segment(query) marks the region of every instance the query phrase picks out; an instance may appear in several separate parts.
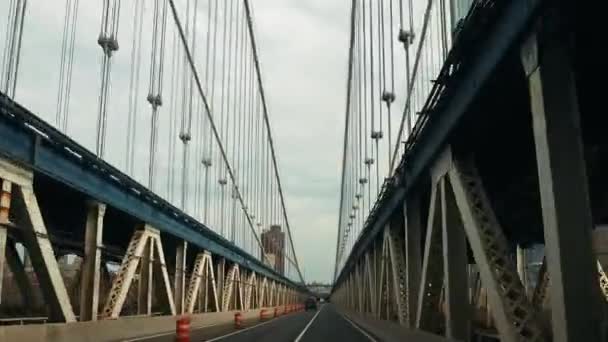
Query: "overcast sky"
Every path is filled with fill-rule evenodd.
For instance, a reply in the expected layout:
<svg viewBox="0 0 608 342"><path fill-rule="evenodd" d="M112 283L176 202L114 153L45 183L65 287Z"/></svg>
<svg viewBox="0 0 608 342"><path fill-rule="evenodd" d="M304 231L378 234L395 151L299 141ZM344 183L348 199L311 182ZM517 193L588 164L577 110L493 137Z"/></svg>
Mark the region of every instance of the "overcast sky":
<svg viewBox="0 0 608 342"><path fill-rule="evenodd" d="M278 1L266 0L257 5L258 27L265 63L266 82L272 107L283 177L286 183L288 206L294 230L296 248L304 264L305 278L312 280L330 281L333 273L337 229L339 186L340 179L346 87L349 16L348 2L317 0L306 3L302 1ZM273 17L283 23L277 30L265 16ZM270 60L276 59L284 61L271 68ZM268 10L262 5L272 3L277 7L268 6ZM272 43L276 38L281 43Z"/></svg>
<svg viewBox="0 0 608 342"><path fill-rule="evenodd" d="M294 236L295 246L307 280L330 281L333 274L337 228L340 174L343 143L350 9L349 1L307 0L255 0L255 14L266 93L268 97L282 178L285 185L287 207Z"/></svg>
<svg viewBox="0 0 608 342"><path fill-rule="evenodd" d="M337 228L340 173L343 144L350 6L348 1L313 0L309 1L261 0L255 2L257 25L263 67L280 161L282 177L285 183L287 203L297 251L302 261L307 279L329 281L333 273Z"/></svg>
<svg viewBox="0 0 608 342"><path fill-rule="evenodd" d="M263 78L290 224L298 257L307 281L331 281L335 255L346 89L347 63L350 6L348 1L306 0L253 0L253 5ZM58 69L65 3L61 1L31 0L28 4L28 9L24 32L23 50L16 99L48 122L54 123L59 79ZM96 44L99 31L101 1L80 1L70 113L69 135L91 150L95 150L95 133L101 49ZM128 80L133 19L132 6L123 1L119 42L121 49L113 56L112 88L109 119L107 159L119 168L124 169L124 155ZM145 138L149 135L148 124L143 124L138 134L136 174L146 173L148 148ZM4 45L7 22L8 1L0 3L0 36ZM149 120L149 105L144 102L148 87L146 80L141 87L141 116ZM161 159L159 175L164 176L167 166ZM167 124L165 115L161 112L161 125ZM145 64L142 72L148 72ZM144 41L144 56L147 47ZM165 138L161 137L161 147Z"/></svg>

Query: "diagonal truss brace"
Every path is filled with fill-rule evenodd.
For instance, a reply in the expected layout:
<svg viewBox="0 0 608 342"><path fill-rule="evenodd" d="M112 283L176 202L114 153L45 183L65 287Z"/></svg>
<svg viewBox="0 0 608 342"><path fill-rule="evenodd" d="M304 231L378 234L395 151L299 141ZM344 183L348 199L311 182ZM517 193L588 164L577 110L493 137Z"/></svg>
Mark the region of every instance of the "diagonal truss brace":
<svg viewBox="0 0 608 342"><path fill-rule="evenodd" d="M234 294L235 297L236 305L237 308L242 308L242 288L240 284L240 272L238 264L233 264L230 268L226 276L222 297L222 311L226 311L230 310L230 304Z"/></svg>
<svg viewBox="0 0 608 342"><path fill-rule="evenodd" d="M247 278L247 280L245 286L245 291L244 308L245 310L249 310L252 306L252 299L253 299L257 281L256 273L252 270Z"/></svg>
<svg viewBox="0 0 608 342"><path fill-rule="evenodd" d="M441 215L441 211L439 191L439 184L443 182L442 178L431 188L431 194L427 225L422 271L420 281L416 319L416 328L425 330L430 332L439 333L441 329L442 318L439 311L439 305L443 283L443 267L442 244Z"/></svg>
<svg viewBox="0 0 608 342"><path fill-rule="evenodd" d="M120 267L113 280L111 289L107 298L102 315L105 318L117 318L120 314L130 286L132 282L139 263L147 244L154 245L162 279L165 290L170 313L174 316L176 311L162 247L159 231L145 224L144 228L135 231L132 237Z"/></svg>
<svg viewBox="0 0 608 342"><path fill-rule="evenodd" d="M476 262L479 268L482 282L487 289L489 298L500 335L503 340L507 342L544 340L542 327L537 317L536 311L528 300L514 263L509 257L506 239L492 209L482 184L481 179L472 161L455 161L453 167L449 172L449 178L458 208L461 214L463 225Z"/></svg>
<svg viewBox="0 0 608 342"><path fill-rule="evenodd" d="M207 290L210 282L212 295L211 299L216 311L219 311L219 308L214 271L211 254L206 251L198 254L197 255L186 295L185 304L187 314L188 313L193 313L196 302L201 291L201 282ZM206 292L204 296L208 296Z"/></svg>
<svg viewBox="0 0 608 342"><path fill-rule="evenodd" d="M395 302L398 319L400 324L405 325L408 319L408 297L406 285L406 271L405 256L403 248L405 244L399 235L397 227L389 226L385 231L385 244L387 245L388 249L389 258L391 266L393 294L395 295L394 302Z"/></svg>
<svg viewBox="0 0 608 342"><path fill-rule="evenodd" d="M49 309L50 319L54 321L67 322L75 322L76 318L52 247L33 187L33 173L0 158L0 179L13 184L15 217L17 225L23 227L23 241L31 257L32 265L40 283L42 292ZM1 252L5 248L0 248Z"/></svg>

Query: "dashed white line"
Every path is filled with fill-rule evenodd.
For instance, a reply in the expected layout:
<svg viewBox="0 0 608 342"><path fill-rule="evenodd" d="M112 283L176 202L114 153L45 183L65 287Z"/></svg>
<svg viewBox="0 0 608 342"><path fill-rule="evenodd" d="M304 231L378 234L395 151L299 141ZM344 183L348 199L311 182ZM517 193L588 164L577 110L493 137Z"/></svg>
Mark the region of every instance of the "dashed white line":
<svg viewBox="0 0 608 342"><path fill-rule="evenodd" d="M348 322L361 333L367 337L370 341L375 342L376 342L376 339L375 339L349 319L346 315L341 314L342 318L343 318Z"/></svg>
<svg viewBox="0 0 608 342"><path fill-rule="evenodd" d="M248 327L244 329L238 330L228 334L213 338L213 339L206 340L207 342L211 342L220 340L225 338L228 337L239 334L246 331L259 327L281 319L285 317L292 317L290 316L285 315L280 317L279 317L250 327Z"/></svg>
<svg viewBox="0 0 608 342"><path fill-rule="evenodd" d="M304 335L306 331L307 331L321 311L323 310L324 306L321 307L321 308L313 317L301 332L296 338L294 341L295 342L299 342Z"/></svg>
<svg viewBox="0 0 608 342"><path fill-rule="evenodd" d="M140 341L144 340L163 336L174 335L176 331L173 331L169 332L156 334L138 337L125 340L122 340L122 342L131 342ZM208 325L196 327L191 329L191 331L203 329L218 326L222 324L210 324L212 325Z"/></svg>

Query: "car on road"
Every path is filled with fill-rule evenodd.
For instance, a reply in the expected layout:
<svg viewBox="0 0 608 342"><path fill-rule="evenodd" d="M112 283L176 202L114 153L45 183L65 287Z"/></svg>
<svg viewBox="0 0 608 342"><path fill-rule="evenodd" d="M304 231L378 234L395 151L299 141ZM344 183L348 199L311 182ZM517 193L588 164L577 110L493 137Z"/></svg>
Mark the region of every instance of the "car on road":
<svg viewBox="0 0 608 342"><path fill-rule="evenodd" d="M317 310L317 301L315 297L310 297L306 299L305 304L305 309L306 311L311 310Z"/></svg>

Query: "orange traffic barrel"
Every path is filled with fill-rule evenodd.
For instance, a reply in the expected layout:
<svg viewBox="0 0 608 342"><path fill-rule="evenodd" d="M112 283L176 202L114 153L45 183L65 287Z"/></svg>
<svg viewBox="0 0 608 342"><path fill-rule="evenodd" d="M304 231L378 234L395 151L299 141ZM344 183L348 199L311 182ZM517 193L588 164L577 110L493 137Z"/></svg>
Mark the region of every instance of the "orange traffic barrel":
<svg viewBox="0 0 608 342"><path fill-rule="evenodd" d="M177 320L176 325L176 342L189 342L190 340L190 318L186 316L182 316Z"/></svg>
<svg viewBox="0 0 608 342"><path fill-rule="evenodd" d="M242 314L240 312L236 312L234 318L235 328L238 329L242 328Z"/></svg>

